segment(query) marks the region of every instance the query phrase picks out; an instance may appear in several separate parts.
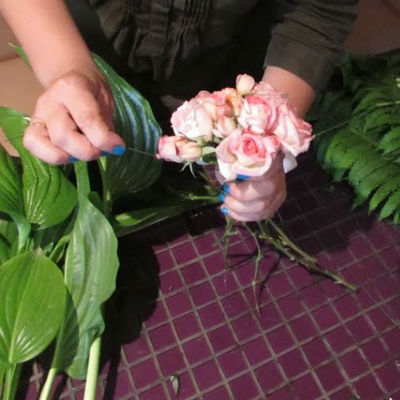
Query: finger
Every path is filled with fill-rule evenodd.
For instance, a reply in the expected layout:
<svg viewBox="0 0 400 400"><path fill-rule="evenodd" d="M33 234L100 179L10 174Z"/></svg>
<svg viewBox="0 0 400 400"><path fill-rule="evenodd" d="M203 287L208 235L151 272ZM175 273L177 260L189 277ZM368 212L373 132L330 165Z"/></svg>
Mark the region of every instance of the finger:
<svg viewBox="0 0 400 400"><path fill-rule="evenodd" d="M251 201L264 198L273 194L277 187L285 187L285 176L282 170L278 170L275 175L268 178L266 177L261 181L248 181L237 183L231 183L223 185L223 191L239 201L245 202L246 201Z"/></svg>
<svg viewBox="0 0 400 400"><path fill-rule="evenodd" d="M62 106L56 106L51 111L47 120L47 130L53 144L72 156L80 160L89 161L99 157L101 155L101 151L92 145L86 137L77 131L77 127L71 118L67 110Z"/></svg>
<svg viewBox="0 0 400 400"><path fill-rule="evenodd" d="M238 213L242 213L244 214L252 212L253 213L258 213L263 211L268 206L272 199L268 197L264 197L264 198L253 201L242 202L237 200L231 196L226 196L224 200L224 204L228 207L229 210Z"/></svg>
<svg viewBox="0 0 400 400"><path fill-rule="evenodd" d="M271 176L275 174L279 171L283 171L283 155L279 152L274 158L268 171L262 175L258 176L248 176L240 174L236 176L240 181L244 181L243 183L249 182L252 181L259 181Z"/></svg>
<svg viewBox="0 0 400 400"><path fill-rule="evenodd" d="M86 135L88 139L94 147L112 154L121 155L125 149L124 143L121 137L111 130L110 126L106 123L101 114L101 110L95 97L88 91L84 91L80 90L77 94L75 90L72 90L72 97L70 93L63 102L69 111L74 121L80 130Z"/></svg>
<svg viewBox="0 0 400 400"><path fill-rule="evenodd" d="M66 163L70 161L70 155L64 151L56 147L51 141L46 128L45 124L35 124L28 126L24 133L23 142L24 146L35 156L45 162L56 165L62 164Z"/></svg>
<svg viewBox="0 0 400 400"><path fill-rule="evenodd" d="M264 220L270 217L275 214L285 200L285 196L281 193L279 196L274 198L270 205L263 210L259 212L255 212L247 210L247 212L238 212L229 208L230 207L226 205L222 206L225 207L225 213L237 221L243 222L258 221Z"/></svg>

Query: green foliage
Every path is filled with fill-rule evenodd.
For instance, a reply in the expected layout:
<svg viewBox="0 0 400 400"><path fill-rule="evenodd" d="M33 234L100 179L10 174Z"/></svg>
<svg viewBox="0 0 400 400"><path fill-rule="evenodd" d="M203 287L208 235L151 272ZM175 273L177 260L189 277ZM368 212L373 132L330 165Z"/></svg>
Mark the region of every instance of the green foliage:
<svg viewBox="0 0 400 400"><path fill-rule="evenodd" d="M135 193L144 189L153 184L160 174L161 168L161 162L155 158L159 138L161 133L161 129L155 119L149 104L146 99L112 69L98 56L94 56L95 62L108 81L113 93L115 105L114 123L116 131L122 136L127 146L127 150L123 156L107 156L106 161L106 169L105 178L113 200L125 195Z"/></svg>
<svg viewBox="0 0 400 400"><path fill-rule="evenodd" d="M325 169L331 173L335 181L347 181L354 189L356 195L354 207L368 201L370 212L378 210L380 219L390 218L397 224L400 220L400 88L398 75L400 70L400 55L366 59L363 64L358 60L347 60L342 69L344 86L338 90L327 93L318 100L310 115L310 119L314 124L316 135L314 147L317 160Z"/></svg>
<svg viewBox="0 0 400 400"><path fill-rule="evenodd" d="M21 363L34 357L44 350L53 339L59 328L65 306L65 289L61 273L55 264L48 259L39 249L34 251L17 256L4 263L0 268L0 361L8 366Z"/></svg>
<svg viewBox="0 0 400 400"><path fill-rule="evenodd" d="M72 211L76 204L76 192L75 188L69 180L65 177L60 168L45 163L36 158L23 147L22 140L23 133L29 121L24 115L13 110L4 107L0 107L0 126L20 155L23 169L22 182L22 193L18 194L22 196L23 202L24 215L29 222L36 224L43 228L55 225L65 220ZM19 180L14 176L15 186Z"/></svg>
<svg viewBox="0 0 400 400"><path fill-rule="evenodd" d="M64 270L64 280L68 290L69 298L62 327L59 334L56 349L52 366L58 370L66 370L70 376L79 379L84 379L86 373L90 347L94 339L102 334L104 327L104 323L101 311L102 304L110 297L114 290L117 271L119 264L117 252L117 241L114 231L106 218L88 199L82 191L80 198L77 215L66 254ZM82 163L76 167L77 173L78 187L88 189L84 184L80 186L80 181L86 181L85 171L86 165Z"/></svg>

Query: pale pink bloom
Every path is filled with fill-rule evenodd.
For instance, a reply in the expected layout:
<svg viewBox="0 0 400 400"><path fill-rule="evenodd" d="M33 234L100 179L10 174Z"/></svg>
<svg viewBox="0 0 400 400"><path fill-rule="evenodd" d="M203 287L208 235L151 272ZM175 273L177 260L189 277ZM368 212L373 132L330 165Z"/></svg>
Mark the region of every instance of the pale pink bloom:
<svg viewBox="0 0 400 400"><path fill-rule="evenodd" d="M267 99L263 97L254 95L248 95L245 99L242 109L238 119L239 124L244 128L250 130L254 133L259 134L267 134L274 128L277 120L278 112L276 102L272 99Z"/></svg>
<svg viewBox="0 0 400 400"><path fill-rule="evenodd" d="M200 159L201 157L202 152L202 148L198 143L190 141L187 141L183 142L178 142L177 147L179 152L179 156L185 161L192 162L194 162Z"/></svg>
<svg viewBox="0 0 400 400"><path fill-rule="evenodd" d="M232 113L231 106L227 104L225 96L220 92L215 92L211 93L203 90L198 93L192 100L202 105L207 111L211 117L214 122L220 116L230 115Z"/></svg>
<svg viewBox="0 0 400 400"><path fill-rule="evenodd" d="M274 136L262 136L244 132L239 128L221 142L216 149L217 160L220 174L227 180L234 180L238 174L250 176L260 176L266 173L269 169L273 160L279 149L279 143Z"/></svg>
<svg viewBox="0 0 400 400"><path fill-rule="evenodd" d="M280 142L284 152L289 152L295 157L299 154L308 150L310 143L313 138L311 125L300 118L297 118L293 111L290 108L287 102L286 102L280 106L277 123L272 133L276 135Z"/></svg>
<svg viewBox="0 0 400 400"><path fill-rule="evenodd" d="M213 134L217 137L222 138L224 138L230 135L237 127L237 123L236 123L234 118L232 118L225 116L219 116L216 122L215 121L215 126L213 130Z"/></svg>
<svg viewBox="0 0 400 400"><path fill-rule="evenodd" d="M186 142L186 140L184 137L176 136L168 136L164 135L159 139L158 148L158 152L155 156L159 159L163 159L167 161L171 161L179 163L183 162L183 158L179 154L179 149L178 144Z"/></svg>
<svg viewBox="0 0 400 400"><path fill-rule="evenodd" d="M186 101L172 114L171 123L174 133L179 136L184 136L189 139L193 140L202 139L206 142L212 140L212 133L213 123L210 115L203 105L202 105L193 99L191 101Z"/></svg>
<svg viewBox="0 0 400 400"><path fill-rule="evenodd" d="M239 92L235 89L233 88L224 88L218 92L214 92L221 96L225 99L225 103L227 104L229 108L229 112L224 115L228 116L239 116L240 113L242 108L243 102L243 98Z"/></svg>
<svg viewBox="0 0 400 400"><path fill-rule="evenodd" d="M236 79L236 88L238 92L242 95L246 95L251 93L254 87L255 83L255 82L254 78L249 75L245 74L239 74Z"/></svg>
<svg viewBox="0 0 400 400"><path fill-rule="evenodd" d="M155 156L159 159L163 159L167 161L171 161L179 163L186 161L193 162L199 160L201 157L201 146L195 142L189 141L181 136L162 136L159 141L158 148L158 152Z"/></svg>

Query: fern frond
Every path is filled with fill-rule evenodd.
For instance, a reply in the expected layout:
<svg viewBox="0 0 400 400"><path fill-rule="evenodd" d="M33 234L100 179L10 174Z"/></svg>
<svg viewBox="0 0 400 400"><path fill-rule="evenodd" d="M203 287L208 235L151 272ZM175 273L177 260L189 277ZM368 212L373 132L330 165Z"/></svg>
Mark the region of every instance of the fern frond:
<svg viewBox="0 0 400 400"><path fill-rule="evenodd" d="M378 145L378 149L383 151L383 154L386 154L398 151L400 151L400 126L397 126L390 130L383 136Z"/></svg>
<svg viewBox="0 0 400 400"><path fill-rule="evenodd" d="M330 173L335 181L346 181L354 187L355 197L353 208L369 200L369 212L375 211L381 206L379 218L391 217L395 223L400 222L400 87L399 82L400 56L383 56L385 57L364 58L356 60L348 59L342 67L343 77L343 85L335 92L330 93L317 101L317 106L321 106L319 112L314 110L315 121L313 126L324 126L320 137L316 131L315 149L317 160ZM350 107L347 126L339 126L340 118L336 118L335 102L340 101ZM327 120L336 128L332 133L326 125ZM324 137L323 131L330 132ZM332 117L337 119L332 122Z"/></svg>
<svg viewBox="0 0 400 400"><path fill-rule="evenodd" d="M382 219L390 217L395 211L400 210L400 189L393 193L392 193L381 210L379 216L380 219Z"/></svg>
<svg viewBox="0 0 400 400"><path fill-rule="evenodd" d="M371 198L369 204L369 212L373 211L382 203L384 199L388 198L393 192L400 188L400 177L398 176L396 177L390 176L385 178L388 180L382 184L376 191Z"/></svg>

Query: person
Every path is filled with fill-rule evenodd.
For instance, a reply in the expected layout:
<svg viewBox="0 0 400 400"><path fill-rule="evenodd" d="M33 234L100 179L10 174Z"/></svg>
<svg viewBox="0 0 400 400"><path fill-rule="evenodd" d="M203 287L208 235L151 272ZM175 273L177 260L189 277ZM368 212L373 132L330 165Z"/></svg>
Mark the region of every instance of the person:
<svg viewBox="0 0 400 400"><path fill-rule="evenodd" d="M141 81L144 88L158 88L160 97L178 99L197 90L208 88L214 75L221 77L219 83L234 69L231 61L265 57L251 47L260 43L266 44L265 31L250 29L254 25L250 16L263 20L272 19L266 11L271 7L270 2L252 0L107 0L89 0L90 8L96 11L103 34L112 44L116 54L129 64L133 84ZM87 45L63 0L30 0L28 7L24 0L0 0L0 11L25 50L31 63L34 73L45 90L36 103L31 123L24 135L24 145L37 157L51 164L61 164L78 160L91 161L104 154L122 155L125 150L123 139L112 129L113 101L109 87L93 62ZM265 60L262 78L277 90L287 94L291 105L299 116L304 116L316 94L325 84L343 52L343 43L356 15L357 0L300 0L280 2L283 11L272 31ZM234 218L241 221L262 220L278 211L286 196L285 176L279 158L269 172L261 178L228 183L224 204L225 209ZM245 56L240 55L241 50L245 51Z"/></svg>

